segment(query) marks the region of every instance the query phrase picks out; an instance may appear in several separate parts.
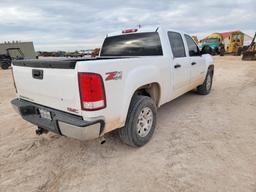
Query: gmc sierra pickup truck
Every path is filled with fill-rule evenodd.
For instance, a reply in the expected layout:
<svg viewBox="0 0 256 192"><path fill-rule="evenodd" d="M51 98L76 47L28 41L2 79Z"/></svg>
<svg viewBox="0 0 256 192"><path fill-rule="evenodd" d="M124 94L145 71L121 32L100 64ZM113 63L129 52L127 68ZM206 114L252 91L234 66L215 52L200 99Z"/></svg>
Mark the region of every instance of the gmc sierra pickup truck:
<svg viewBox="0 0 256 192"><path fill-rule="evenodd" d="M92 59L25 60L13 62L13 76L18 97L11 101L14 108L25 120L30 122L38 127L35 133L40 134L50 131L65 136L83 140L98 138L111 131L118 129L121 140L126 144L137 147L142 146L150 140L155 130L157 109L162 105L195 88L199 94L206 95L211 91L214 68L212 57L199 49L197 45L188 34L166 29L162 27L152 28L128 29L115 33L107 35L103 43L99 57Z"/></svg>

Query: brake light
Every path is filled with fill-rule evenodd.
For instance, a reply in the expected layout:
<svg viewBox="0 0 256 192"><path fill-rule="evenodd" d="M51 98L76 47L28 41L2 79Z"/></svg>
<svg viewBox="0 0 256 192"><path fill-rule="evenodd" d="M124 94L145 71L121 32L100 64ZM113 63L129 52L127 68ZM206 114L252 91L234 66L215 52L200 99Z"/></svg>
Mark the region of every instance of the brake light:
<svg viewBox="0 0 256 192"><path fill-rule="evenodd" d="M99 74L93 73L78 73L79 83L80 95L81 105L81 109L84 110L90 111L102 109L106 107L106 102L104 86L102 78Z"/></svg>
<svg viewBox="0 0 256 192"><path fill-rule="evenodd" d="M125 29L127 30L123 30L122 33L130 33L137 32L139 30L137 29Z"/></svg>

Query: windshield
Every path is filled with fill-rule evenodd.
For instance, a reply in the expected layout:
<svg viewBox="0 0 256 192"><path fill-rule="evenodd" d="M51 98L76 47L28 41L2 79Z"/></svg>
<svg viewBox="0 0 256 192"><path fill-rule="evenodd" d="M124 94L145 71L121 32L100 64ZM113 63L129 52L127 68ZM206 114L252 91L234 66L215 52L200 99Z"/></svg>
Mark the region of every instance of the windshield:
<svg viewBox="0 0 256 192"><path fill-rule="evenodd" d="M214 43L219 42L219 39L217 38L208 38L210 39L206 39L205 42L206 43Z"/></svg>
<svg viewBox="0 0 256 192"><path fill-rule="evenodd" d="M139 33L122 35L110 37L107 37L104 42L102 47L101 56L146 56L159 55L163 55L159 36L157 32L148 32L146 33Z"/></svg>
<svg viewBox="0 0 256 192"><path fill-rule="evenodd" d="M236 34L232 36L232 41L234 42L235 41L240 42L241 36L240 34Z"/></svg>

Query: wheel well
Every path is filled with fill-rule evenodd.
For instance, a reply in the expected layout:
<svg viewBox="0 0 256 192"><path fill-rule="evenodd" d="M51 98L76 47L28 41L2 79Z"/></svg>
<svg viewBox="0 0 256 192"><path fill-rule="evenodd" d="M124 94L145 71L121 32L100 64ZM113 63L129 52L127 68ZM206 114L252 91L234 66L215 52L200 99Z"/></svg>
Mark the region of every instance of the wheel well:
<svg viewBox="0 0 256 192"><path fill-rule="evenodd" d="M160 95L160 87L158 83L151 83L140 87L135 91L134 95L142 95L151 97L155 102L157 107L158 105L159 107Z"/></svg>

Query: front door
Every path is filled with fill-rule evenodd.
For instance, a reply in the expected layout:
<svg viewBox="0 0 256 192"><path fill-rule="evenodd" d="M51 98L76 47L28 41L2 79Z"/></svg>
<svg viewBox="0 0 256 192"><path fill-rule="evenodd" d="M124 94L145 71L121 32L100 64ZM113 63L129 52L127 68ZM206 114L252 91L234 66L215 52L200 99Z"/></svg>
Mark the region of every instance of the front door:
<svg viewBox="0 0 256 192"><path fill-rule="evenodd" d="M189 57L190 69L190 80L191 84L200 84L204 79L204 70L205 72L204 65L204 60L200 53L200 51L198 47L194 41L190 36L185 34L186 43L187 43Z"/></svg>

